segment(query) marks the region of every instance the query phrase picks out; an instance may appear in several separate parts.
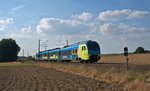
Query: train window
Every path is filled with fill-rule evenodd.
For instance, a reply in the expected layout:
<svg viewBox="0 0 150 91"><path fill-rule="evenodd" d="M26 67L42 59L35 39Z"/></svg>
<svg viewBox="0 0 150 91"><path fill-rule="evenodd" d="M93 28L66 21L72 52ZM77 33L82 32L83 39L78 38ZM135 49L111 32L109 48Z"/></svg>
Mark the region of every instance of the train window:
<svg viewBox="0 0 150 91"><path fill-rule="evenodd" d="M71 50L69 50L69 55L71 55Z"/></svg>
<svg viewBox="0 0 150 91"><path fill-rule="evenodd" d="M63 55L63 51L61 51L61 55Z"/></svg>
<svg viewBox="0 0 150 91"><path fill-rule="evenodd" d="M67 55L67 51L62 51L62 55Z"/></svg>
<svg viewBox="0 0 150 91"><path fill-rule="evenodd" d="M51 53L50 56L53 56L53 53Z"/></svg>
<svg viewBox="0 0 150 91"><path fill-rule="evenodd" d="M70 51L67 51L67 55L71 54L70 53Z"/></svg>
<svg viewBox="0 0 150 91"><path fill-rule="evenodd" d="M58 54L56 51L55 55L57 56Z"/></svg>
<svg viewBox="0 0 150 91"><path fill-rule="evenodd" d="M75 50L72 50L72 54L77 54L77 49L73 49ZM70 51L69 50L69 52L70 52Z"/></svg>
<svg viewBox="0 0 150 91"><path fill-rule="evenodd" d="M66 55L66 53L68 52L64 51L64 55Z"/></svg>
<svg viewBox="0 0 150 91"><path fill-rule="evenodd" d="M64 51L63 54L66 55L66 51Z"/></svg>
<svg viewBox="0 0 150 91"><path fill-rule="evenodd" d="M77 49L75 49L75 53L77 53Z"/></svg>

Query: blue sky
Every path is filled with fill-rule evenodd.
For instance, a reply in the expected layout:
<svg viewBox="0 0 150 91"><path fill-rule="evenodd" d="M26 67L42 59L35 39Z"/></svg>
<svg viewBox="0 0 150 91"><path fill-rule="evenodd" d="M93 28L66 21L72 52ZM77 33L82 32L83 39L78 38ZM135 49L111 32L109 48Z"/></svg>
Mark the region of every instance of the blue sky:
<svg viewBox="0 0 150 91"><path fill-rule="evenodd" d="M0 0L0 39L7 38L14 38L21 48L21 49L25 49L25 55L29 54L34 55L37 51L37 43L38 39L42 40L41 42L48 40L47 45L47 49L64 46L66 40L69 40L69 43L73 43L86 40L94 40L99 43L101 47L101 51L103 54L110 53L119 53L123 52L123 47L127 45L129 47L129 51L133 52L139 45L150 51L150 29L150 0ZM41 46L41 50L44 50L44 47ZM18 55L22 55L22 51Z"/></svg>

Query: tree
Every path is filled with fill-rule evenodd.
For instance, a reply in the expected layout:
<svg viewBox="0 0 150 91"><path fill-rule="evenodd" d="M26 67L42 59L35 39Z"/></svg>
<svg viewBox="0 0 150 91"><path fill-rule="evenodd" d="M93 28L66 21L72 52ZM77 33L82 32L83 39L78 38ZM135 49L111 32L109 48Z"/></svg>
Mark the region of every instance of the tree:
<svg viewBox="0 0 150 91"><path fill-rule="evenodd" d="M138 47L135 51L134 53L145 53L150 52L146 50L142 47Z"/></svg>
<svg viewBox="0 0 150 91"><path fill-rule="evenodd" d="M11 39L2 39L0 42L0 61L13 61L17 60L18 56L17 56L20 50L20 46L19 48L18 44L16 44L16 41L10 38Z"/></svg>

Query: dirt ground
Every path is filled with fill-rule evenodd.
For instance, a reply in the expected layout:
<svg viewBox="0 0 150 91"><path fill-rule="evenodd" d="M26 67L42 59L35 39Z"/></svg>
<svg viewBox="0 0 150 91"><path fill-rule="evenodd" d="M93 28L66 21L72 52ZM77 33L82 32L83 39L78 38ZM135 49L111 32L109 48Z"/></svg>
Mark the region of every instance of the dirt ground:
<svg viewBox="0 0 150 91"><path fill-rule="evenodd" d="M71 74L58 71L51 69L44 68L37 66L20 66L16 67L0 67L0 91L123 91L123 89L107 83L84 77Z"/></svg>

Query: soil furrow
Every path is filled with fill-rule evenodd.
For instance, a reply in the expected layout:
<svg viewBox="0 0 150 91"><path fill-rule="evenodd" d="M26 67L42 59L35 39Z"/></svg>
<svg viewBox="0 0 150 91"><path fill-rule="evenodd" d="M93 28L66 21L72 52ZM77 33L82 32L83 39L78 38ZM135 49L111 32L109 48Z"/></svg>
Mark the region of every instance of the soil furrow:
<svg viewBox="0 0 150 91"><path fill-rule="evenodd" d="M0 83L0 91L123 91L123 89L104 82L101 82L93 79L80 76L71 74L58 71L52 69L44 68L36 66L27 66L23 67L8 67L0 68L1 73L0 74L0 81L4 83Z"/></svg>

